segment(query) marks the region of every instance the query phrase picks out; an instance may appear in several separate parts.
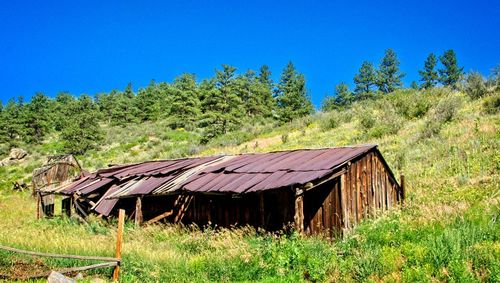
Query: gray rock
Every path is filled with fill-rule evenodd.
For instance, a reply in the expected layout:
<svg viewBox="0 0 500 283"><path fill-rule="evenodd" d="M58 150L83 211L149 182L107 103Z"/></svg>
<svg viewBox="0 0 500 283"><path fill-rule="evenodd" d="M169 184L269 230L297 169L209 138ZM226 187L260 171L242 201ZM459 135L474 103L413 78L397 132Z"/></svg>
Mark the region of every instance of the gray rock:
<svg viewBox="0 0 500 283"><path fill-rule="evenodd" d="M25 150L18 148L12 148L8 157L5 158L0 161L0 166L7 166L13 164L27 156L27 152Z"/></svg>
<svg viewBox="0 0 500 283"><path fill-rule="evenodd" d="M55 271L52 271L49 276L48 279L48 283L76 283L76 281L71 278L67 277L62 274Z"/></svg>
<svg viewBox="0 0 500 283"><path fill-rule="evenodd" d="M12 160L18 160L22 159L27 156L27 152L24 150L20 148L12 148L10 152L9 157Z"/></svg>

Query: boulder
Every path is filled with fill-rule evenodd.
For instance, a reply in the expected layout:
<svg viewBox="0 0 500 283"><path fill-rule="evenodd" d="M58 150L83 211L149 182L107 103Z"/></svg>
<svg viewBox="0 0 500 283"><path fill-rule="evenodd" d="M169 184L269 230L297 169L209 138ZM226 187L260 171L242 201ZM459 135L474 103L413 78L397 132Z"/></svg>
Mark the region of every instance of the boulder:
<svg viewBox="0 0 500 283"><path fill-rule="evenodd" d="M0 166L7 166L13 164L27 156L27 152L24 150L20 148L12 148L10 152L9 156L0 161Z"/></svg>
<svg viewBox="0 0 500 283"><path fill-rule="evenodd" d="M25 156L26 158L27 153L26 151L20 148L12 148L9 155L9 159L14 160L19 160L24 158Z"/></svg>
<svg viewBox="0 0 500 283"><path fill-rule="evenodd" d="M62 274L55 271L52 271L49 276L47 280L48 280L48 283L76 283L76 281L74 279L67 277Z"/></svg>

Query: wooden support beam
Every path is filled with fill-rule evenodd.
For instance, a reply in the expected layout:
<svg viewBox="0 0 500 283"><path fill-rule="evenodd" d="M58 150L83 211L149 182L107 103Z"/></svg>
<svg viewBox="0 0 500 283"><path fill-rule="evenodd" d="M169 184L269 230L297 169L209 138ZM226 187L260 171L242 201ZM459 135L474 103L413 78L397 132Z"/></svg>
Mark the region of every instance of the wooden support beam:
<svg viewBox="0 0 500 283"><path fill-rule="evenodd" d="M152 219L149 220L144 224L148 225L156 222L173 214L173 212L174 211L170 210L168 211L167 211L157 216Z"/></svg>
<svg viewBox="0 0 500 283"><path fill-rule="evenodd" d="M304 231L304 210L303 197L304 197L302 189L297 189L295 195L295 212L294 216L295 228L298 233L303 233Z"/></svg>
<svg viewBox="0 0 500 283"><path fill-rule="evenodd" d="M121 262L121 255L122 249L123 235L125 216L125 210L121 209L119 210L118 225L117 230L116 249L116 253L115 257ZM113 274L113 281L116 282L119 280L120 264L117 264L114 269Z"/></svg>
<svg viewBox="0 0 500 283"><path fill-rule="evenodd" d="M265 216L264 199L263 192L258 192L259 206L259 224L261 228L265 229Z"/></svg>
<svg viewBox="0 0 500 283"><path fill-rule="evenodd" d="M347 182L346 177L347 174L342 174L340 178L341 178L340 183L341 203L342 219L342 229L344 230L349 228L350 227L349 218L349 212L348 207L349 197L347 188L346 183Z"/></svg>
<svg viewBox="0 0 500 283"><path fill-rule="evenodd" d="M405 178L404 174L401 174L400 177L400 190L401 188L400 195L400 200L401 204L404 204L406 196L405 187Z"/></svg>
<svg viewBox="0 0 500 283"><path fill-rule="evenodd" d="M308 191L317 187L340 176L346 173L346 169L342 169L341 171L337 172L330 176L329 176L325 179L321 180L315 184L311 182L306 183L303 187L304 191Z"/></svg>
<svg viewBox="0 0 500 283"><path fill-rule="evenodd" d="M141 225L143 221L142 204L142 197L137 197L136 199L135 216L135 224L136 226L140 226Z"/></svg>
<svg viewBox="0 0 500 283"><path fill-rule="evenodd" d="M63 216L71 217L71 215L72 209L71 209L73 205L72 204L73 199L71 197L67 197L67 198L62 199L61 203L61 207L62 211L61 211Z"/></svg>

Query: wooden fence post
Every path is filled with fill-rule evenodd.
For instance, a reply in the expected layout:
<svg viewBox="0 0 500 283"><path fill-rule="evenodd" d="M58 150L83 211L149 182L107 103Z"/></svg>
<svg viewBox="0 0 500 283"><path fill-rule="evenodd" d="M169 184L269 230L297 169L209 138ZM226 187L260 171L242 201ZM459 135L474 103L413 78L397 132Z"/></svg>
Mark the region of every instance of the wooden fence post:
<svg viewBox="0 0 500 283"><path fill-rule="evenodd" d="M116 266L115 267L113 273L113 282L117 282L119 278L120 267L121 263L121 255L123 236L124 225L125 215L125 210L121 209L119 211L118 225L117 229L116 250L116 255L115 257L119 260L120 260Z"/></svg>
<svg viewBox="0 0 500 283"><path fill-rule="evenodd" d="M405 187L405 178L404 174L402 174L400 175L400 179L401 195L400 193L401 197L401 204L404 204L406 196Z"/></svg>
<svg viewBox="0 0 500 283"><path fill-rule="evenodd" d="M37 207L36 214L37 220L41 218L41 196L39 192L36 193L37 197Z"/></svg>

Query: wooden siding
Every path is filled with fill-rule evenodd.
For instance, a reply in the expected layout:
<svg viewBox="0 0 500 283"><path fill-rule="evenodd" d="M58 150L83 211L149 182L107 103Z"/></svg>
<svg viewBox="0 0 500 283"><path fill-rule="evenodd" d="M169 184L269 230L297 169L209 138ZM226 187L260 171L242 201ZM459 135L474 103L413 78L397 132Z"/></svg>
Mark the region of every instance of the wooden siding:
<svg viewBox="0 0 500 283"><path fill-rule="evenodd" d="M377 152L371 152L347 165L345 174L339 177L318 186L304 193L304 231L308 234L323 234L331 237L342 232L343 229L351 228L365 218L372 217L396 205L399 201L398 186L391 176Z"/></svg>
<svg viewBox="0 0 500 283"><path fill-rule="evenodd" d="M340 231L342 215L340 187L340 178L336 178L304 193L304 229L307 234L323 234L327 236L332 237Z"/></svg>

